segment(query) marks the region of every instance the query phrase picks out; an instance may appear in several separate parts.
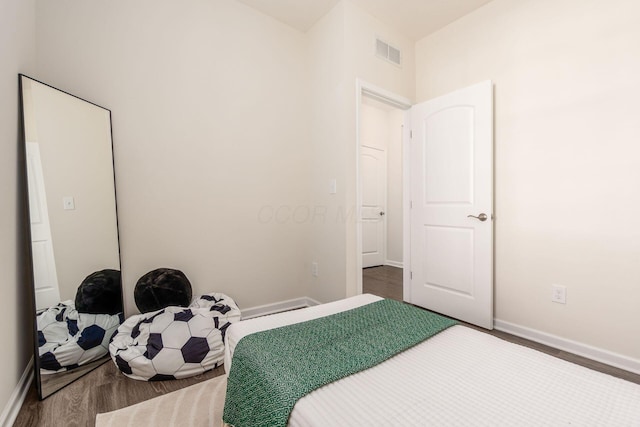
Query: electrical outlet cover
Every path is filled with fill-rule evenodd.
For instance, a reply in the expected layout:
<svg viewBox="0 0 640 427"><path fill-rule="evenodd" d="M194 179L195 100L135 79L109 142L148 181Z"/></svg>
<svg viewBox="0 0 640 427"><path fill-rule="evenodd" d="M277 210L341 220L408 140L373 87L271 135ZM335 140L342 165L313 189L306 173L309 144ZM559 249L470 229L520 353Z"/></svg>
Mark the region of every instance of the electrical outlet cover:
<svg viewBox="0 0 640 427"><path fill-rule="evenodd" d="M556 284L552 285L552 302L554 302L562 304L566 304L566 287L562 285L554 285Z"/></svg>

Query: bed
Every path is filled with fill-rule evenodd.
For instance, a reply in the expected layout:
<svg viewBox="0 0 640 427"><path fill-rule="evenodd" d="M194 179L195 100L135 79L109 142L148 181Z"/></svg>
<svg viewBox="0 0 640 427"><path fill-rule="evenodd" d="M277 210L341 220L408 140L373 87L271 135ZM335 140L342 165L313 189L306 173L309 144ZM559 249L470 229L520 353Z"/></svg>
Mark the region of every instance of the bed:
<svg viewBox="0 0 640 427"><path fill-rule="evenodd" d="M298 400L288 418L287 425L304 427L319 426L557 426L564 425L587 426L640 426L640 385L609 376L500 339L465 326L455 325L373 367L325 385ZM366 294L343 300L299 310L237 322L226 331L225 370L233 375L233 354L241 339L251 334L320 318L377 302L382 298Z"/></svg>

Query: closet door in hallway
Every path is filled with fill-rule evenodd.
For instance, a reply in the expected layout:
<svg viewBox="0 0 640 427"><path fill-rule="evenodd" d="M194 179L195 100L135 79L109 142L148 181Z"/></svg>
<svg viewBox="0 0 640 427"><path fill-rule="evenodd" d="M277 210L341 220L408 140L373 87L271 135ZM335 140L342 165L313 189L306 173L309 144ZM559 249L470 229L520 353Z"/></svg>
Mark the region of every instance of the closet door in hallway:
<svg viewBox="0 0 640 427"><path fill-rule="evenodd" d="M386 232L385 226L386 194L386 153L383 149L362 146L360 164L362 181L362 247L363 267L379 266L385 264Z"/></svg>

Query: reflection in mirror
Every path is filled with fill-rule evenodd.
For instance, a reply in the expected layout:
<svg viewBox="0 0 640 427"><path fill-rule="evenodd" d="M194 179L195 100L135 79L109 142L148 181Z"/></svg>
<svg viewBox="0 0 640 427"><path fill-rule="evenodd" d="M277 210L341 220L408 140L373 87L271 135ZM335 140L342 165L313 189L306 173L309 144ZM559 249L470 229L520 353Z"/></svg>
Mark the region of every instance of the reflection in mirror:
<svg viewBox="0 0 640 427"><path fill-rule="evenodd" d="M20 85L30 227L29 246L31 250L32 273L35 301L35 353L36 381L41 400L108 360L108 341L123 319L119 246L116 211L110 111L20 74Z"/></svg>

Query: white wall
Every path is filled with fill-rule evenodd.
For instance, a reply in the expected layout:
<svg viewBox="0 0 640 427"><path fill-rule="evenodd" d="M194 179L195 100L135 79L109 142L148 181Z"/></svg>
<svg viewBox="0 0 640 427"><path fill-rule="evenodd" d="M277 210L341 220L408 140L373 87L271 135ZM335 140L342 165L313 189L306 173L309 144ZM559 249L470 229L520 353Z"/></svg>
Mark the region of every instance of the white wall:
<svg viewBox="0 0 640 427"><path fill-rule="evenodd" d="M118 207L126 313L136 312L132 294L137 279L156 267L180 268L192 282L194 294L217 291L230 295L244 308L307 295L308 223L295 208L309 205L307 121L306 36L236 1L206 0L183 2L164 0L89 2L74 0L61 3L42 0L37 2L39 79L112 110Z"/></svg>
<svg viewBox="0 0 640 427"><path fill-rule="evenodd" d="M369 15L347 0L343 0L309 31L309 69L312 104L311 108L310 139L312 146L311 168L312 176L312 203L321 207L326 213L325 220L312 222L311 239L311 259L319 262L319 277L313 279L309 293L312 298L325 302L357 294L357 278L361 273L357 268L356 212L357 160L356 137L356 78L408 98L414 98L414 66L413 43L398 30L383 23ZM398 67L375 57L373 48L376 34L404 52L403 67ZM329 181L333 177L337 179L337 195L328 195Z"/></svg>
<svg viewBox="0 0 640 427"><path fill-rule="evenodd" d="M311 180L311 200L314 211L318 212L311 223L310 260L318 263L318 277L313 277L309 289L309 295L318 301L325 302L341 298L345 296L346 271L345 233L347 217L354 213L346 211L345 198L346 166L345 117L349 97L345 85L344 69L347 59L344 47L344 3L339 3L308 32L308 69L310 92L310 129L309 138L311 149L310 176ZM329 185L331 179L336 179L337 194L329 194Z"/></svg>
<svg viewBox="0 0 640 427"><path fill-rule="evenodd" d="M640 210L640 131L637 102L640 95L640 56L638 52L640 3L635 0L600 1L596 0L495 0L416 44L417 80L417 102L490 78L495 84L495 236L496 318L638 359L640 355L640 230L637 224ZM551 284L567 286L567 305L551 303Z"/></svg>
<svg viewBox="0 0 640 427"><path fill-rule="evenodd" d="M113 110L117 191L126 311L135 312L131 293L138 277L160 265L182 269L193 282L196 293L217 290L233 295L243 308L309 294L320 301L334 300L356 292L355 188L356 184L355 114L355 82L358 77L409 98L414 94L414 66L411 40L343 0L306 36L237 2L201 0L186 5L169 1L132 3L121 0L102 5L74 0L61 5L41 0L37 2L39 76L42 80ZM405 55L402 69L373 56L375 34L401 48ZM319 261L320 277L312 279L309 270L311 260ZM328 195L328 180L337 178L338 194Z"/></svg>
<svg viewBox="0 0 640 427"><path fill-rule="evenodd" d="M0 0L0 90L0 144L1 149L0 162L0 254L0 270L2 274L0 289L4 308L0 311L0 340L3 344L4 351L0 351L0 366L2 366L2 381L0 381L0 424L5 422L12 407L13 394L32 354L32 321L33 317L31 295L26 285L25 254L26 248L22 232L26 217L26 212L23 206L23 194L25 183L21 175L25 171L19 166L19 120L18 73L31 74L35 69L35 18L34 1L26 0Z"/></svg>

